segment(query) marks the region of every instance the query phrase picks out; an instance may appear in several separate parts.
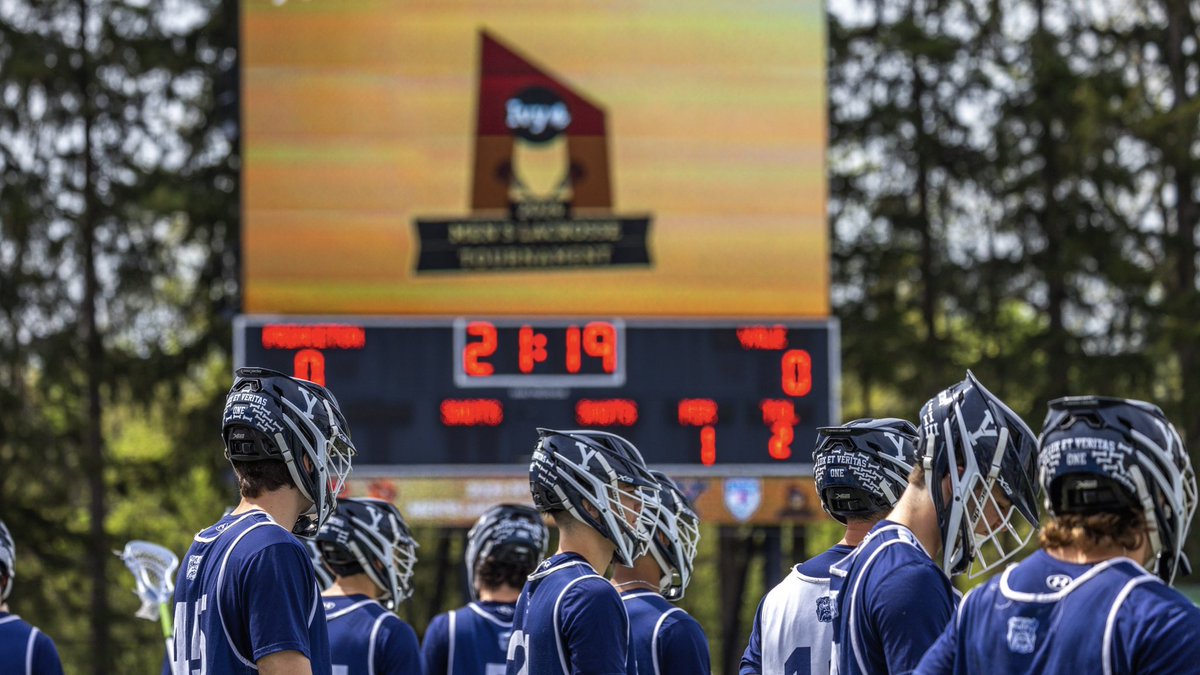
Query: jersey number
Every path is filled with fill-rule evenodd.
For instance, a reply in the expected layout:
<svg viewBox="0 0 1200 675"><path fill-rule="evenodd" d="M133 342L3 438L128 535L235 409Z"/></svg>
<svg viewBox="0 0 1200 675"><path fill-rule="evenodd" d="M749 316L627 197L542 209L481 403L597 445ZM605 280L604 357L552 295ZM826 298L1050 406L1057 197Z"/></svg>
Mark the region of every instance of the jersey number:
<svg viewBox="0 0 1200 675"><path fill-rule="evenodd" d="M171 670L173 675L207 675L206 654L206 637L202 629L201 615L207 610L207 593L194 603L177 602L174 614L173 635L174 640L171 658ZM198 668L193 664L198 661Z"/></svg>
<svg viewBox="0 0 1200 675"><path fill-rule="evenodd" d="M528 675L529 669L529 647L530 643L529 636L525 634L520 629L512 633L509 641L507 653L507 660L509 664L513 664L517 666L516 675ZM518 650L520 653L518 658Z"/></svg>
<svg viewBox="0 0 1200 675"><path fill-rule="evenodd" d="M811 647L796 648L789 656L785 663L784 671L785 675L811 675Z"/></svg>

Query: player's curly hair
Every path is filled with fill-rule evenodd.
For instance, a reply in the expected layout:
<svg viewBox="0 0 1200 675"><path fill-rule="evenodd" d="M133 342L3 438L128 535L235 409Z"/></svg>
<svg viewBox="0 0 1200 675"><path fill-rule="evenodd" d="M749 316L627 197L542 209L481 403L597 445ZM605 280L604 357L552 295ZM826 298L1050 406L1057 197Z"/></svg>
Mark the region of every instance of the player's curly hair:
<svg viewBox="0 0 1200 675"><path fill-rule="evenodd" d="M284 461L280 460L242 461L235 460L231 462L237 479L239 492L243 497L256 498L267 492L292 486L294 482Z"/></svg>
<svg viewBox="0 0 1200 675"><path fill-rule="evenodd" d="M1040 529L1039 540L1042 548L1071 548L1085 550L1098 548L1119 547L1127 551L1136 550L1142 543L1146 535L1146 523L1142 513L1131 509L1121 511L1086 514L1064 514L1051 519Z"/></svg>

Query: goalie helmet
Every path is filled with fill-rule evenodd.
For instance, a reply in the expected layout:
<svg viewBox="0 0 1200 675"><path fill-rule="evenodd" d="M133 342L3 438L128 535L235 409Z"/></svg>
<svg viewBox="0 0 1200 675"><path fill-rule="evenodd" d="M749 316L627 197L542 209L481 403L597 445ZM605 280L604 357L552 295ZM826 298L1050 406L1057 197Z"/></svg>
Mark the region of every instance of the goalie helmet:
<svg viewBox="0 0 1200 675"><path fill-rule="evenodd" d="M819 428L814 457L814 476L817 493L826 512L844 525L848 519L868 519L887 512L897 501L906 488L908 476L916 460L917 429L908 421L895 418L854 420L842 426Z"/></svg>
<svg viewBox="0 0 1200 675"><path fill-rule="evenodd" d="M478 591L475 586L475 580L478 569L483 562L490 559L506 563L517 569L525 569L527 574L533 571L545 555L548 543L548 530L541 515L531 507L513 504L501 504L488 509L469 530L465 558L468 588L473 600L478 599Z"/></svg>
<svg viewBox="0 0 1200 675"><path fill-rule="evenodd" d="M263 368L240 368L226 400L222 430L227 460L244 462L283 460L296 487L313 505L297 522L293 532L299 536L312 537L334 508L349 472L355 450L350 438L349 427L332 393L322 386Z"/></svg>
<svg viewBox="0 0 1200 675"><path fill-rule="evenodd" d="M682 599L692 574L700 536L699 519L690 502L674 481L662 472L652 471L652 475L659 484L659 506L656 510L657 518L655 536L651 539L650 552L663 574L659 586L661 594L670 601Z"/></svg>
<svg viewBox="0 0 1200 675"><path fill-rule="evenodd" d="M13 580L15 576L15 545L10 533L3 521L0 521L0 580L4 584L0 589L0 604L8 598L13 586Z"/></svg>
<svg viewBox="0 0 1200 675"><path fill-rule="evenodd" d="M614 544L614 560L627 566L647 552L656 516L657 484L638 451L630 442L619 436L605 432L588 430L566 431L538 429L539 437L530 466L530 484L534 504L541 512L564 511L595 530ZM587 512L590 504L596 515Z"/></svg>
<svg viewBox="0 0 1200 675"><path fill-rule="evenodd" d="M1048 510L1055 515L1124 511L1140 512L1144 517L1152 555L1151 570L1170 584L1178 571L1191 572L1183 547L1197 503L1197 483L1190 459L1177 432L1158 407L1142 401L1103 397L1064 397L1051 401L1040 441L1040 481L1045 491Z"/></svg>
<svg viewBox="0 0 1200 675"><path fill-rule="evenodd" d="M966 378L929 400L921 409L918 448L926 473L926 480L938 517L943 546L943 567L949 575L967 572L973 577L994 569L1017 553L1031 538L1038 522L1036 498L1037 439L1024 421L997 397L989 392L969 370ZM949 476L951 488L950 501L944 502L941 484Z"/></svg>
<svg viewBox="0 0 1200 675"><path fill-rule="evenodd" d="M316 541L324 563L338 576L349 576L363 572L382 590L381 598L387 601L388 608L393 608L411 596L413 588L411 583L418 545L397 507L390 502L368 498L344 498L338 500L336 510L317 533Z"/></svg>

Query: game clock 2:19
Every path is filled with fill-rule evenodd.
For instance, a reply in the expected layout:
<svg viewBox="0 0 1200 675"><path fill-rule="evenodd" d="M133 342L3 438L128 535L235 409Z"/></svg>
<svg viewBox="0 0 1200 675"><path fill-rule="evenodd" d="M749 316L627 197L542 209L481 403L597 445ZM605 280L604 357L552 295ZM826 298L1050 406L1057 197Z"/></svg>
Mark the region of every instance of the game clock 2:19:
<svg viewBox="0 0 1200 675"><path fill-rule="evenodd" d="M276 318L245 316L238 319L235 337L236 364L266 366L326 384L338 398L349 419L362 465L387 465L432 474L447 466L526 464L539 428L603 428L631 439L653 465L689 465L714 473L757 468L770 473L805 473L818 427L837 422L834 394L838 370L836 325L828 322L669 322L600 317L570 319L461 317L456 319L396 320L373 318Z"/></svg>

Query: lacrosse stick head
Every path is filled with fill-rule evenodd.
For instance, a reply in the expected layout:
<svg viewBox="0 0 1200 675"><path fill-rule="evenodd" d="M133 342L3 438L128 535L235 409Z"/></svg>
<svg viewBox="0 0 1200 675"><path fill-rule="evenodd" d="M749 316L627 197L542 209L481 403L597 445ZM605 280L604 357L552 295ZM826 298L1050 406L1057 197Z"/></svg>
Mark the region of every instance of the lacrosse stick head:
<svg viewBox="0 0 1200 675"><path fill-rule="evenodd" d="M160 606L165 603L169 603L174 589L174 576L178 563L178 558L174 553L162 546L148 541L134 540L127 543L123 551L117 554L132 573L136 582L135 592L143 603L134 615L150 621L158 621L160 617Z"/></svg>

